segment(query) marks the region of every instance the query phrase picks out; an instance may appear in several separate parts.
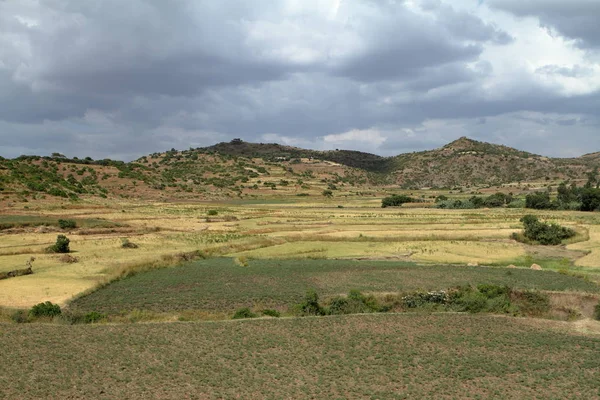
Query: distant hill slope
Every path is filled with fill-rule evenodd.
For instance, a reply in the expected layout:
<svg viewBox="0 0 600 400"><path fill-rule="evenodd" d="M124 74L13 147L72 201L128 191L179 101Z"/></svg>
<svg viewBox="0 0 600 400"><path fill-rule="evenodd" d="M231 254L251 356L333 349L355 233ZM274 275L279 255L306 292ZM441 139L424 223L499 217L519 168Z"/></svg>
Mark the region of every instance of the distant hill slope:
<svg viewBox="0 0 600 400"><path fill-rule="evenodd" d="M362 169L369 172L389 172L391 159L368 153L357 151L343 150L321 151L304 149L276 144L251 143L238 140L234 140L230 142L223 142L209 147L196 149L203 152L225 154L233 156L241 156L251 158L262 158L268 161L277 161L281 159L308 158L318 159L330 161L348 166L354 168Z"/></svg>
<svg viewBox="0 0 600 400"><path fill-rule="evenodd" d="M442 188L495 186L514 182L584 180L588 172L600 166L600 153L591 153L578 158L549 158L503 146L473 140L463 137L438 149L404 154L393 157L383 157L363 152L342 150L328 151L310 150L276 144L260 144L244 142L238 139L208 147L181 151L174 150L151 154L129 163L114 160L70 159L56 154L52 157L24 156L13 159L0 159L0 200L10 201L49 196L75 199L84 196L163 199L201 199L298 195L319 195L330 190L336 195L360 195L377 188L387 187L418 188L429 187Z"/></svg>
<svg viewBox="0 0 600 400"><path fill-rule="evenodd" d="M504 146L477 141L463 137L441 148L427 151L402 154L394 157L383 157L363 152L339 150L333 151L320 151L308 150L274 144L258 144L242 142L237 140L199 149L197 151L249 157L261 157L273 161L283 158L308 157L330 161L382 175L381 181L407 188L497 185L505 183L546 179L551 180L584 179L586 173L596 166L600 165L600 152L572 159L550 158Z"/></svg>

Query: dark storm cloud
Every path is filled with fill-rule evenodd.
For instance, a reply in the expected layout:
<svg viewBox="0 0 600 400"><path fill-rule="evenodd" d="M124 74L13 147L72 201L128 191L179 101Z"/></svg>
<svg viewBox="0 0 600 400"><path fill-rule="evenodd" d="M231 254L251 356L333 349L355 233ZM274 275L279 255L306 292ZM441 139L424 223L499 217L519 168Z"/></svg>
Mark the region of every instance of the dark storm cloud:
<svg viewBox="0 0 600 400"><path fill-rule="evenodd" d="M600 109L600 92L564 96L551 81L558 78L593 79L597 74L595 67L580 60L575 66L552 62L529 73L519 70L507 82L495 83L496 66L485 57L486 50L507 48L519 40L512 31L476 14L475 0L369 1L232 1L87 0L0 0L0 156L16 156L22 153L48 154L55 151L71 155L129 159L159 150L204 146L235 137L258 141L265 137L321 148L343 146L385 153L435 147L464 134L485 138L503 138L511 123L554 129L548 136L570 128L584 136L598 120L591 117ZM593 14L580 7L570 13L564 13L559 3L551 5L539 19L548 26L555 18ZM510 1L491 4L519 15L542 15ZM568 36L564 21L558 19L554 28ZM581 43L593 44L593 34L580 35ZM426 122L444 119L444 126ZM520 116L524 112L540 113L533 116ZM363 134L377 140L360 139ZM545 117L548 112L562 115Z"/></svg>
<svg viewBox="0 0 600 400"><path fill-rule="evenodd" d="M519 16L531 16L538 17L541 25L557 32L571 39L575 39L581 47L589 47L596 48L600 47L600 3L596 0L486 0L486 4L501 10L509 12Z"/></svg>

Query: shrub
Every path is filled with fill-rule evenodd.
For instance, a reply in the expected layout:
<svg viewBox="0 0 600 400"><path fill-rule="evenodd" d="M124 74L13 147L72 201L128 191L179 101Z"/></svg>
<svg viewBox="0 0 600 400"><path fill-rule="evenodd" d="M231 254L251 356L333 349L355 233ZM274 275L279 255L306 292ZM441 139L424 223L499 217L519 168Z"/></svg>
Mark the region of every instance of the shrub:
<svg viewBox="0 0 600 400"><path fill-rule="evenodd" d="M402 195L393 195L382 199L382 208L397 206L400 206L405 203L410 203L415 201L414 199L408 196Z"/></svg>
<svg viewBox="0 0 600 400"><path fill-rule="evenodd" d="M29 317L27 312L23 310L18 310L11 314L11 320L16 323L25 323L29 322Z"/></svg>
<svg viewBox="0 0 600 400"><path fill-rule="evenodd" d="M239 309L238 309L233 316L232 319L240 319L255 318L258 316L247 307Z"/></svg>
<svg viewBox="0 0 600 400"><path fill-rule="evenodd" d="M52 253L68 253L70 252L69 243L70 245L70 240L64 235L58 235L55 244L47 248L47 252Z"/></svg>
<svg viewBox="0 0 600 400"><path fill-rule="evenodd" d="M507 286L503 286L488 284L482 284L477 286L477 290L481 293L487 298L489 299L507 295L510 293L511 289Z"/></svg>
<svg viewBox="0 0 600 400"><path fill-rule="evenodd" d="M533 241L538 242L543 245L558 245L564 240L573 237L576 233L572 229L564 227L554 223L547 224L549 223L540 222L536 216L530 215L526 215L520 220L523 222L524 226L523 236L527 239ZM513 236L514 238L518 238L518 236Z"/></svg>
<svg viewBox="0 0 600 400"><path fill-rule="evenodd" d="M325 315L325 310L320 306L318 294L313 290L308 290L306 294L303 302L297 305L298 310L301 316L308 316L312 315L316 316L321 315Z"/></svg>
<svg viewBox="0 0 600 400"><path fill-rule="evenodd" d="M266 309L262 311L262 313L263 315L279 318L281 315L279 311L272 309Z"/></svg>
<svg viewBox="0 0 600 400"><path fill-rule="evenodd" d="M374 296L370 295L366 296L357 290L351 290L347 297L338 296L329 301L328 314L334 315L343 314L364 313L368 313L384 311L389 311L381 307Z"/></svg>
<svg viewBox="0 0 600 400"><path fill-rule="evenodd" d="M556 204L550 201L549 193L545 192L538 193L534 193L526 195L526 208L536 209L540 210L553 209L557 208Z"/></svg>
<svg viewBox="0 0 600 400"><path fill-rule="evenodd" d="M63 229L73 229L77 227L76 222L75 220L67 219L68 220L63 219L59 219L58 222L60 228Z"/></svg>
<svg viewBox="0 0 600 400"><path fill-rule="evenodd" d="M64 263L76 263L80 260L78 258L73 256L69 254L65 254L59 257L59 261L60 261Z"/></svg>
<svg viewBox="0 0 600 400"><path fill-rule="evenodd" d="M464 311L472 313L477 313L486 310L487 306L487 297L483 294L479 292L475 291L471 291L457 298L453 303L459 307L460 311Z"/></svg>
<svg viewBox="0 0 600 400"><path fill-rule="evenodd" d="M32 317L52 317L57 316L61 314L61 309L59 305L51 303L50 301L45 301L47 302L37 304L30 309L29 314Z"/></svg>
<svg viewBox="0 0 600 400"><path fill-rule="evenodd" d="M106 318L107 317L103 314L94 311L91 312L86 314L83 319L85 324L96 323Z"/></svg>
<svg viewBox="0 0 600 400"><path fill-rule="evenodd" d="M139 247L138 245L132 242L130 242L128 238L121 238L121 242L122 242L121 246L122 248L135 249Z"/></svg>
<svg viewBox="0 0 600 400"><path fill-rule="evenodd" d="M600 321L600 302L595 306L594 311L594 319Z"/></svg>
<svg viewBox="0 0 600 400"><path fill-rule="evenodd" d="M210 216L217 216L219 214L217 210L213 209L211 209L207 211L207 215Z"/></svg>
<svg viewBox="0 0 600 400"><path fill-rule="evenodd" d="M404 296L402 299L404 306L408 308L414 308L421 307L427 304L439 304L444 305L449 303L450 298L447 292L443 291L432 291L430 292L417 292Z"/></svg>
<svg viewBox="0 0 600 400"><path fill-rule="evenodd" d="M243 256L238 256L240 257L236 257L234 261L237 265L243 267L247 267L249 262L247 257Z"/></svg>

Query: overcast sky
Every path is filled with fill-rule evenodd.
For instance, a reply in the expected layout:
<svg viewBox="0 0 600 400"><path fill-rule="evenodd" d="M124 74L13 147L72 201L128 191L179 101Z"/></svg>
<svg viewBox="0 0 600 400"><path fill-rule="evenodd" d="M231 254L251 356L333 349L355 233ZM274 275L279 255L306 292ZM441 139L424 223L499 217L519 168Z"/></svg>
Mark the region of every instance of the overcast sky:
<svg viewBox="0 0 600 400"><path fill-rule="evenodd" d="M57 152L72 156L129 160L156 151L204 146L238 137L248 141L273 142L317 149L353 149L388 155L439 147L461 136L503 144L545 155L569 157L600 150L600 0L222 0L0 0L0 155L6 157Z"/></svg>

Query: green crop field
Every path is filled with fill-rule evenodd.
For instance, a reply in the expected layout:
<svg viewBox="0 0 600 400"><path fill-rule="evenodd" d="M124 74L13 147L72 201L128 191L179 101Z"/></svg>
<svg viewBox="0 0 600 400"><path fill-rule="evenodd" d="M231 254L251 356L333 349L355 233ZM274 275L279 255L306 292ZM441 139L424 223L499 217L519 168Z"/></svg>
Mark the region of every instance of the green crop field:
<svg viewBox="0 0 600 400"><path fill-rule="evenodd" d="M400 399L426 398L495 399L519 398L538 399L591 399L600 397L598 378L600 371L600 339L563 331L565 323L501 317L460 315L380 314L314 318L232 321L201 323L174 323L79 326L45 325L0 325L0 338L5 345L0 353L0 398L14 399L62 398L138 399L155 398L194 398L199 399L240 398L269 399L292 398L338 399L347 398Z"/></svg>
<svg viewBox="0 0 600 400"><path fill-rule="evenodd" d="M325 296L341 294L353 289L369 292L399 292L415 290L440 290L462 285L493 284L510 286L516 288L561 291L599 292L598 286L586 280L550 271L534 271L527 269L510 269L489 267L445 266L421 266L405 262L334 260L251 260L246 267L236 264L233 259L221 258L198 261L173 268L154 270L117 281L87 296L81 297L71 304L71 308L87 312L94 311L113 313L138 309L159 312L179 311L192 309L218 313L231 313L238 307L263 307L284 309L300 301L308 289L313 289Z"/></svg>

